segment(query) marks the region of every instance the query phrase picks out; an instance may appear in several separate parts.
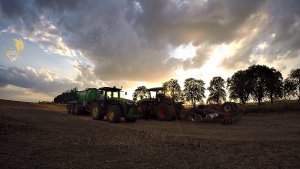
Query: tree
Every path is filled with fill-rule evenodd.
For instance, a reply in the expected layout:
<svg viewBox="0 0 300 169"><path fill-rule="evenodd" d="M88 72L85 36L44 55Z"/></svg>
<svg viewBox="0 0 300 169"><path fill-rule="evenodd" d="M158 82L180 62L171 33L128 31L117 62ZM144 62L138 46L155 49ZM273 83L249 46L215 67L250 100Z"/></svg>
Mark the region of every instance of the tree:
<svg viewBox="0 0 300 169"><path fill-rule="evenodd" d="M140 100L141 100L145 98L150 97L150 94L148 90L145 86L141 86L137 87L137 88L133 94L133 100L136 101L139 99Z"/></svg>
<svg viewBox="0 0 300 169"><path fill-rule="evenodd" d="M272 105L275 98L276 99L282 98L283 94L283 78L281 73L275 69L273 68L268 68L268 70L266 70L265 78L266 80L266 93L268 96L271 102Z"/></svg>
<svg viewBox="0 0 300 169"><path fill-rule="evenodd" d="M294 83L295 83L297 87L296 94L298 97L299 103L300 101L300 69L292 69L289 75L290 80L294 81Z"/></svg>
<svg viewBox="0 0 300 169"><path fill-rule="evenodd" d="M293 79L289 78L288 78L284 80L283 90L283 94L285 98L289 99L295 97L297 94L297 84Z"/></svg>
<svg viewBox="0 0 300 169"><path fill-rule="evenodd" d="M163 83L163 87L165 90L167 95L169 95L172 99L176 101L180 100L181 96L181 90L180 85L179 85L177 80L175 79L170 79L170 80Z"/></svg>
<svg viewBox="0 0 300 169"><path fill-rule="evenodd" d="M249 96L251 92L251 87L247 73L247 71L245 70L240 70L232 75L232 77L227 79L227 86L229 93L229 98L234 100L239 99L242 104L245 105L249 98Z"/></svg>
<svg viewBox="0 0 300 169"><path fill-rule="evenodd" d="M269 69L267 66L263 65L252 65L246 70L248 75L246 76L248 76L251 87L251 95L253 99L258 101L258 105L261 105L262 100L266 97L267 87L266 76Z"/></svg>
<svg viewBox="0 0 300 169"><path fill-rule="evenodd" d="M220 103L222 101L226 101L226 92L224 88L225 88L225 81L222 77L218 76L219 77L213 77L213 78L210 82L210 87L209 85L208 89L210 93L208 97L208 98L207 102L214 101L212 102Z"/></svg>
<svg viewBox="0 0 300 169"><path fill-rule="evenodd" d="M205 98L205 93L204 95L205 89L204 84L205 86L205 84L203 80L197 80L193 78L189 78L185 80L184 85L183 95L186 101L190 101L194 107L196 106L196 102L202 101L203 98Z"/></svg>

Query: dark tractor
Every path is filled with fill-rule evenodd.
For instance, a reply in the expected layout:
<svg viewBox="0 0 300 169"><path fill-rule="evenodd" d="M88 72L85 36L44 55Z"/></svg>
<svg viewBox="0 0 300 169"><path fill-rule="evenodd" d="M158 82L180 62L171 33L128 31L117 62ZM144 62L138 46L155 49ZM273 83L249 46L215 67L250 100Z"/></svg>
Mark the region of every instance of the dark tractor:
<svg viewBox="0 0 300 169"><path fill-rule="evenodd" d="M137 112L135 110L135 106L133 101L126 99L120 97L121 89L114 87L103 87L98 89L94 88L90 88L83 91L77 92L77 100L72 101L67 103L67 107L68 113L75 114L79 114L84 111L90 112L92 119L97 120L103 120L105 116L109 122L115 123L119 123L123 116L127 122L135 122L138 116Z"/></svg>
<svg viewBox="0 0 300 169"><path fill-rule="evenodd" d="M184 108L181 102L176 102L171 98L165 95L165 91L163 87L155 87L157 88L152 88L148 89L148 97L137 101L137 110L140 115L141 118L149 119L150 118L155 118L158 120L165 121L169 121L175 119L179 119L179 114Z"/></svg>

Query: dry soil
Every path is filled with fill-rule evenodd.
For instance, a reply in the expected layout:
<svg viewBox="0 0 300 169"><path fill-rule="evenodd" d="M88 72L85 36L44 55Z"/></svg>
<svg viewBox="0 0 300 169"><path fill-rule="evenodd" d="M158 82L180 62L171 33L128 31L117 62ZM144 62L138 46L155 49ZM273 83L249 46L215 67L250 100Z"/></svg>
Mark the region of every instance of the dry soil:
<svg viewBox="0 0 300 169"><path fill-rule="evenodd" d="M127 123L123 121L118 124L113 124L106 121L93 121L88 115L76 116L67 114L64 105L28 103L0 100L0 169L13 168L81 168L85 169L92 168L135 168L139 169L148 168L238 168L246 169L255 168L268 168L273 169L280 168L300 168L300 112L269 113L245 114L236 125L225 126L217 122L198 123L186 121L163 122L152 120L139 120L134 123Z"/></svg>

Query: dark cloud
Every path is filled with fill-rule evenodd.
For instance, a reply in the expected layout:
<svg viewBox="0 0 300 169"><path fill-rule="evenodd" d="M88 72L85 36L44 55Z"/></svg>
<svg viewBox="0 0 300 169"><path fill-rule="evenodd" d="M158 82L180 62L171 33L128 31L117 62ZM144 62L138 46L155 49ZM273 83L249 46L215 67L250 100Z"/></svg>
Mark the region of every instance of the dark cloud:
<svg viewBox="0 0 300 169"><path fill-rule="evenodd" d="M265 32L270 34L275 33L276 35L274 39L271 43L276 50L275 54L282 55L288 52L290 52L290 56L292 57L299 56L300 42L300 1L296 0L292 0L282 1L277 0L275 3L269 5L270 20L269 29Z"/></svg>
<svg viewBox="0 0 300 169"><path fill-rule="evenodd" d="M20 25L25 24L25 29L38 29L41 15L57 27L60 32L55 34L62 36L63 40L69 47L80 51L95 64L93 76L104 81L115 80L157 81L164 80L172 75L175 69L181 66L187 69L191 67L201 67L209 57L210 50L198 49L197 55L192 62L173 58L169 58L169 50L183 44L192 43L196 46L209 45L215 46L224 43L228 44L248 36L247 25L251 28L262 26L258 33L252 39L248 39L234 56L222 62L222 67L233 68L241 64L249 64L249 57L254 53L258 44L272 35L276 34L274 39L269 40L271 48L264 50L267 59L276 59L279 55L299 56L300 33L299 28L299 17L300 5L298 0L277 1L251 0L224 0L190 1L179 0L175 1L153 0L120 1L94 0L83 1L77 0L64 0L8 1L0 0L1 16ZM262 12L269 17L263 23L260 19ZM246 30L241 33L241 28Z"/></svg>
<svg viewBox="0 0 300 169"><path fill-rule="evenodd" d="M256 35L248 40L243 46L242 50L239 50L237 54L230 58L223 61L222 65L229 69L237 69L242 64L247 65L256 63L250 62L250 56L264 58L266 62L270 64L274 62L278 62L283 59L296 58L300 56L300 1L294 0L280 1L282 0L277 0L273 1L267 1L261 10L261 13L265 16L259 15L255 16L246 22L249 26L249 30L248 34L243 34L239 37L247 37L250 33L252 29L256 27L258 31ZM266 43L267 47L262 50L258 49L258 45L262 43ZM266 19L262 21L262 17L266 17ZM281 70L286 69L279 65L277 65L283 69Z"/></svg>
<svg viewBox="0 0 300 169"><path fill-rule="evenodd" d="M16 27L23 28L23 27L29 32L33 31L36 24L39 24L40 20L39 18L39 14L36 13L36 8L33 6L31 6L30 0L8 0L10 1L4 0L0 0L0 16L1 20L8 22L10 24L17 24Z"/></svg>
<svg viewBox="0 0 300 169"><path fill-rule="evenodd" d="M78 83L67 80L61 79L56 79L54 78L54 74L50 72L46 69L42 69L39 72L32 68L20 69L22 68L14 67L6 67L0 66L0 85L1 87L5 87L7 85L12 85L24 88L32 89L30 90L34 91L44 93L51 96L55 96L61 93L62 92L72 88L78 86Z"/></svg>
<svg viewBox="0 0 300 169"><path fill-rule="evenodd" d="M187 43L191 42L198 43L206 42L213 43L218 43L232 40L234 37L236 29L253 13L265 2L261 0L248 1L230 0L225 0L221 1L217 0L203 1L180 1L180 3L174 3L170 1L163 1L157 0L151 1L143 0L140 1L143 11L142 15L138 15L136 23L140 32L140 34L145 34L148 40L154 38L160 39L163 37L167 38L169 42L179 45L183 43Z"/></svg>

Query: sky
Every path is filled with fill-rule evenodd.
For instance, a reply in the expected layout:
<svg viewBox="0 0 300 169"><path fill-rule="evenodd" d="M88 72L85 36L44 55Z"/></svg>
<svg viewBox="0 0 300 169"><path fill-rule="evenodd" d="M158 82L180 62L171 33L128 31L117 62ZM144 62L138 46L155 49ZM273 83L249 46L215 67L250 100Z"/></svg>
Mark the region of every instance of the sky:
<svg viewBox="0 0 300 169"><path fill-rule="evenodd" d="M220 76L226 79L232 76L234 72L245 69L249 66L255 64L263 64L281 71L284 78L288 75L289 71L300 67L300 0L149 0L15 0L0 0L0 99L27 101L52 101L54 97L66 90L76 87L80 90L90 87L112 86L121 87L128 92L127 98L131 98L133 90L139 86L155 87L172 78L177 79L182 87L185 79L190 78L203 79L207 87L214 76ZM16 41L23 42L23 46L16 47Z"/></svg>

